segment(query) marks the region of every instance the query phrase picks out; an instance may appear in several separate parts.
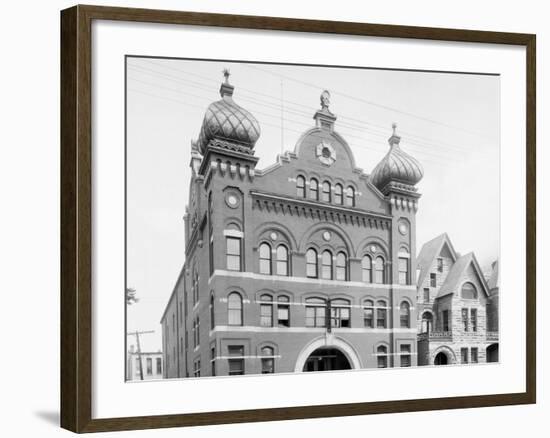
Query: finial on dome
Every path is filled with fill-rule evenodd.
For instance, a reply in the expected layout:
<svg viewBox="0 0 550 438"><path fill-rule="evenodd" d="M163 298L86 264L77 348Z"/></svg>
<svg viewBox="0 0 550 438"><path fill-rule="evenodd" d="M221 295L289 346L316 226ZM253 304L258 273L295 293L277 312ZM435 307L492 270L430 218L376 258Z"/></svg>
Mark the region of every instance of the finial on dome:
<svg viewBox="0 0 550 438"><path fill-rule="evenodd" d="M228 68L224 68L223 73L225 80L221 85L220 89L220 93L221 97L225 98L226 96L230 98L233 94L234 88L234 86L229 83L229 80L230 72Z"/></svg>
<svg viewBox="0 0 550 438"><path fill-rule="evenodd" d="M321 94L320 99L321 104L321 108L324 110L328 110L330 103L330 93L328 90L324 90Z"/></svg>
<svg viewBox="0 0 550 438"><path fill-rule="evenodd" d="M223 75L225 79L225 83L229 84L229 79L228 81L230 74L231 74L229 69L228 68L224 68L223 71Z"/></svg>
<svg viewBox="0 0 550 438"><path fill-rule="evenodd" d="M397 124L398 123L394 122L392 124L392 135L388 140L388 141L391 146L398 145L399 145L399 143L401 138L398 134L397 136Z"/></svg>

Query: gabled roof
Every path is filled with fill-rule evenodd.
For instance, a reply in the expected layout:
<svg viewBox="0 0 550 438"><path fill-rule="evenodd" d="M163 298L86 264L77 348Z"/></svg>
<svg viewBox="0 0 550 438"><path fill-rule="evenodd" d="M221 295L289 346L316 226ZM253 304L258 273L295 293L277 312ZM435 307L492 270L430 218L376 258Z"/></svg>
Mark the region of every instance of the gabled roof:
<svg viewBox="0 0 550 438"><path fill-rule="evenodd" d="M483 290L488 297L489 293L488 287L480 267L473 252L472 252L460 257L454 264L449 272L443 285L441 286L436 299L446 296L455 292L460 282L469 266L472 265L478 277L478 279L482 286Z"/></svg>
<svg viewBox="0 0 550 438"><path fill-rule="evenodd" d="M456 253L446 232L442 234L427 242L423 245L417 259L417 269L421 269L417 280L419 286L422 284L433 263L434 259L440 254L445 244L447 245L452 256L454 263L457 258Z"/></svg>

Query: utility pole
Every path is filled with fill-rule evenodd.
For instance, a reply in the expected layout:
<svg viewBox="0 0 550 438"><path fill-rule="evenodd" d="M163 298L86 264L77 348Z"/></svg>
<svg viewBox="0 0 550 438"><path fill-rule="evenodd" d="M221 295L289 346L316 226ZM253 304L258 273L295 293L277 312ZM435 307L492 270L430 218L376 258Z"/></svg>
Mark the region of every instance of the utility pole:
<svg viewBox="0 0 550 438"><path fill-rule="evenodd" d="M143 369L143 367L141 355L141 351L139 335L142 334L151 334L155 332L154 330L149 330L151 331L136 331L132 333L127 333L127 336L130 336L135 335L136 339L137 351L138 358L139 360L139 364L140 380L144 380Z"/></svg>

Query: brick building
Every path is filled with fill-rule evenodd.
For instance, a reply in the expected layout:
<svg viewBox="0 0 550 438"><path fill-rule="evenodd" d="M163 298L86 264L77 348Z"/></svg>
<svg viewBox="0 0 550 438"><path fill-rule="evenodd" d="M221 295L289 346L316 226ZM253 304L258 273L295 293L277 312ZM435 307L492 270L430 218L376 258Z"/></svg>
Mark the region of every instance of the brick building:
<svg viewBox="0 0 550 438"><path fill-rule="evenodd" d="M192 143L190 162L192 173L189 189L189 201L185 218L186 260L161 320L165 361L165 377L225 375L379 367L416 366L416 337L415 219L419 195L414 185L424 176L420 164L400 148L395 128L389 139L388 153L369 176L357 167L352 151L344 138L337 133L336 117L329 108L330 94L325 91L321 96L321 108L314 113L314 125L299 138L294 150L279 156L277 163L259 170L254 150L261 128L253 115L235 103L227 75L220 89L221 99L208 106L197 142Z"/></svg>
<svg viewBox="0 0 550 438"><path fill-rule="evenodd" d="M460 363L498 362L498 271L494 269L499 265L493 263L493 273L489 282L493 285L492 290L484 276L474 254L470 253L462 256L456 253L447 234L442 234L423 245L417 260L418 280L418 293L416 299L419 332L418 343L418 365L442 365Z"/></svg>

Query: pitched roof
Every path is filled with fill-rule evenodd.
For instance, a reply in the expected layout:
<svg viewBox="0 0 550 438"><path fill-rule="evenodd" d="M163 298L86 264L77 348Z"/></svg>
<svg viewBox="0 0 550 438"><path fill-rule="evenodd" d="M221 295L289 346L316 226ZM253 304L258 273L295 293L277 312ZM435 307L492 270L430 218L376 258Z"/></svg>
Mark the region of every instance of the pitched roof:
<svg viewBox="0 0 550 438"><path fill-rule="evenodd" d="M443 284L440 288L436 298L440 298L448 295L454 293L456 290L460 281L468 267L472 264L478 276L478 278L486 295L489 295L488 292L487 284L473 252L472 252L460 257L454 264L450 270Z"/></svg>
<svg viewBox="0 0 550 438"><path fill-rule="evenodd" d="M423 245L417 259L417 269L421 269L417 279L418 285L422 284L433 263L434 259L440 254L444 244L447 244L453 258L453 261L456 261L456 254L448 236L446 232L427 242Z"/></svg>

